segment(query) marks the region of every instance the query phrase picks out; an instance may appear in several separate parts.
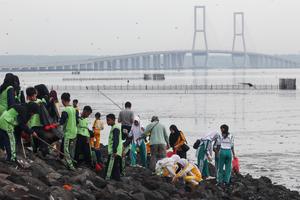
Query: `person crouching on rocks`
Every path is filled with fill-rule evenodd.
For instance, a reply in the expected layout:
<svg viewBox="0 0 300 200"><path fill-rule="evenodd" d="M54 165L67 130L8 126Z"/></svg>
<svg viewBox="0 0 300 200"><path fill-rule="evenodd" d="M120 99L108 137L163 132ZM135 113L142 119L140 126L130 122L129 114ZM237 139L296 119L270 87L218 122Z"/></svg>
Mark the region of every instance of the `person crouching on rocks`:
<svg viewBox="0 0 300 200"><path fill-rule="evenodd" d="M174 183L178 181L178 179L182 178L184 182L188 184L192 184L194 186L198 185L201 180L202 182L202 176L200 171L197 166L193 163L190 163L187 159L181 158L181 159L177 161L177 163L180 168L181 169L177 172L172 181Z"/></svg>
<svg viewBox="0 0 300 200"><path fill-rule="evenodd" d="M173 156L169 158L165 158L161 160L159 160L156 164L155 171L156 175L164 177L169 177L173 178L176 174L177 169L178 171L178 167L177 163L180 159L180 158L176 153L175 155L171 155Z"/></svg>
<svg viewBox="0 0 300 200"><path fill-rule="evenodd" d="M106 116L107 124L112 127L111 128L109 135L108 142L108 158L106 166L106 180L115 179L113 180L120 181L120 170L122 159L123 144L122 143L122 134L120 125L116 124L115 119L116 121L115 115L113 114L109 114Z"/></svg>
<svg viewBox="0 0 300 200"><path fill-rule="evenodd" d="M63 93L61 96L62 103L65 107L61 115L60 121L59 123L62 127L63 125L63 130L64 134L62 142L61 149L64 153L68 168L71 170L75 170L73 163L72 157L71 156L74 151L75 141L77 134L78 115L79 115L75 108L70 104L70 94L68 93Z"/></svg>
<svg viewBox="0 0 300 200"><path fill-rule="evenodd" d="M76 146L75 155L74 159L77 161L77 165L79 165L81 161L79 158L80 154L83 154L85 164L89 166L90 167L92 167L91 158L90 143L89 145L90 135L91 130L89 130L89 123L87 118L89 117L92 112L92 108L89 106L84 106L83 110L79 119L79 122L77 126L78 133L77 131Z"/></svg>
<svg viewBox="0 0 300 200"><path fill-rule="evenodd" d="M174 183L178 181L178 179L182 178L186 184L190 184L193 186L194 186L198 185L201 180L202 182L202 176L200 171L196 165L192 163L191 163L186 159L179 159L177 163L179 166L181 170L178 172L177 172L172 181Z"/></svg>
<svg viewBox="0 0 300 200"><path fill-rule="evenodd" d="M227 131L229 131L229 127L225 124L220 127L221 131L221 135L218 139L217 144L217 151L219 151L219 159L218 174L217 178L218 184L229 184L230 182L231 173L232 169L232 157L236 158L235 157L234 144L234 139L232 135ZM225 171L224 169L225 166Z"/></svg>
<svg viewBox="0 0 300 200"><path fill-rule="evenodd" d="M28 134L32 135L33 137L37 137L37 133L35 132L26 125L31 116L37 113L39 109L37 104L30 102L30 103L18 105L14 105L8 110L3 112L3 113L0 118L0 139L2 142L6 151L7 156L5 160L15 162L17 161L16 152L16 146L14 132L15 127L18 126L22 130Z"/></svg>

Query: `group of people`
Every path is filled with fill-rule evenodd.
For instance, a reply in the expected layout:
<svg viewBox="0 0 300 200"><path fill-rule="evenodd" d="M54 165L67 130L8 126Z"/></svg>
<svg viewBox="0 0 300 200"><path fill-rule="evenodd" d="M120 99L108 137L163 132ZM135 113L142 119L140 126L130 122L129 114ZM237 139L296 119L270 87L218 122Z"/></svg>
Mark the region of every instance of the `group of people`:
<svg viewBox="0 0 300 200"><path fill-rule="evenodd" d="M125 109L121 111L118 118L119 126L117 125L115 116L111 114L107 116L107 124L112 126L108 145L110 158L108 164L110 169L106 179L112 178L116 180L120 180L120 175L124 175L125 165L125 161L128 154L131 166L136 166L138 153L141 166L147 167L154 172L159 175L168 177L172 177L174 183L181 178L184 182L196 185L204 179L210 177L209 168L209 162L212 162L213 152L215 153L215 163L216 175L218 184L225 185L230 183L232 167L232 160L235 156L233 136L229 132L229 127L225 124L221 125L220 129L220 133L216 132L210 132L195 142L194 147L196 150L197 165L187 159L187 152L189 149L184 133L178 129L176 125L169 126L170 133L169 136L166 129L157 116L153 116L150 123L144 128L141 124L139 116L136 116L131 109L131 103L126 101Z"/></svg>
<svg viewBox="0 0 300 200"><path fill-rule="evenodd" d="M76 171L76 167L83 164L94 168L96 164L103 168L103 163L100 151L100 138L101 132L104 128L104 124L101 120L101 114L97 111L91 130L88 120L93 111L91 106L85 105L80 113L77 98L71 104L71 95L67 93L61 93L61 103L64 107L61 113L58 102L57 93L53 90L49 92L46 86L42 84L26 88L26 101L24 93L21 89L19 79L15 74L7 73L0 88L0 148L6 152L6 160L13 163L17 161L17 153L18 145L23 145L23 141L27 141L32 146L33 152L45 157L49 152L50 148L56 149L59 154L60 158L64 158L67 168ZM125 175L126 164L148 168L158 175L172 177L173 182L179 180L196 185L204 178L209 177L208 163L212 161L213 151L215 152L215 165L217 172L217 179L220 184L229 183L230 179L232 157L235 157L233 138L227 125L222 125L220 134L216 132L210 133L198 140L193 146L197 151L197 165L187 159L187 152L189 148L184 133L178 129L176 125L171 125L168 132L157 116L153 116L150 123L144 128L141 123L140 117L131 110L131 102L125 102L125 108L120 111L117 119L113 113L106 115L107 126L111 126L108 138L108 157L105 170L106 179L120 180L120 177Z"/></svg>
<svg viewBox="0 0 300 200"><path fill-rule="evenodd" d="M89 123L88 118L92 112L91 106L84 106L81 113L79 113L78 100L74 99L71 105L71 97L69 93L63 93L61 96L61 103L64 107L61 113L56 91L53 90L49 92L48 88L42 84L26 88L26 101L24 93L21 89L19 80L17 76L7 72L3 83L0 87L0 149L6 151L6 161L14 164L18 164L17 155L17 151L24 148L25 145L32 147L32 151L42 157L47 156L51 148L59 152L59 157L64 158L66 166L71 170L75 170L75 166L85 164L91 167L97 163L102 164L100 149L100 132L104 127L103 123L100 119L101 115L98 111L95 115L95 120L93 126L93 130L89 130Z"/></svg>

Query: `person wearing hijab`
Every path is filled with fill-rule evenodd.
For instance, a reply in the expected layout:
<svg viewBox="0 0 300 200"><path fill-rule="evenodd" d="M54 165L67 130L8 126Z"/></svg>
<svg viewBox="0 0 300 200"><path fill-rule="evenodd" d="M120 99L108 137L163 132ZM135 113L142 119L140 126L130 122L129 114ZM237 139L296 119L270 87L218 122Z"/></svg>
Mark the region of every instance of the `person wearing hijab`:
<svg viewBox="0 0 300 200"><path fill-rule="evenodd" d="M212 160L212 152L213 146L212 148L213 143L216 144L217 140L219 137L220 136L218 132L214 131L207 133L205 136L200 139L200 143L196 153L197 161L197 165L201 172L203 177L207 177L210 176L209 171L208 162L211 162ZM218 164L218 154L215 154L215 166L217 170Z"/></svg>
<svg viewBox="0 0 300 200"><path fill-rule="evenodd" d="M139 152L141 163L141 164L143 167L147 167L147 156L146 147L144 139L137 139L141 137L144 131L144 128L141 126L140 119L137 115L134 119L134 122L129 133L129 137L133 137L132 142L130 154L131 162L131 166L136 166L137 156L137 152Z"/></svg>
<svg viewBox="0 0 300 200"><path fill-rule="evenodd" d="M25 103L25 96L23 91L21 90L19 78L18 76L14 75L14 84L15 96L15 100L17 104L21 104Z"/></svg>
<svg viewBox="0 0 300 200"><path fill-rule="evenodd" d="M165 158L161 160L159 160L156 164L155 171L156 175L162 176L165 177L171 177L173 178L176 174L177 169L178 171L178 167L177 163L180 159L180 158L176 153L175 155L171 155L173 156L169 158Z"/></svg>
<svg viewBox="0 0 300 200"><path fill-rule="evenodd" d="M179 129L174 125L171 125L170 128L169 127L171 134L170 132L169 141L170 145L176 153L176 154L180 156L180 158L186 158L186 150L185 152L182 148L182 144L183 145L186 143L186 139L182 131L177 130Z"/></svg>
<svg viewBox="0 0 300 200"><path fill-rule="evenodd" d="M235 158L234 143L234 139L232 135L228 132L229 128L226 124L222 124L220 128L222 133L217 142L217 149L219 152L219 159L218 174L217 178L218 184L227 184L227 186L230 182L231 173L232 169L232 157Z"/></svg>
<svg viewBox="0 0 300 200"><path fill-rule="evenodd" d="M181 178L183 179L185 183L190 184L191 184L194 186L198 185L201 180L202 182L202 176L200 171L195 164L192 163L187 160L182 158L183 159L178 160L177 164L178 164L181 170L178 171L174 177L172 181L173 183L177 182L177 180Z"/></svg>
<svg viewBox="0 0 300 200"><path fill-rule="evenodd" d="M50 105L48 112L49 110L49 114L52 118L54 122L58 122L59 118L60 118L60 114L59 101L57 96L57 92L55 90L51 90L49 96L50 98L49 103L51 106Z"/></svg>
<svg viewBox="0 0 300 200"><path fill-rule="evenodd" d="M3 83L0 87L0 116L13 105L17 104L16 103L15 98L15 92L14 88L15 84L15 78L13 74L11 73L7 73L5 76Z"/></svg>

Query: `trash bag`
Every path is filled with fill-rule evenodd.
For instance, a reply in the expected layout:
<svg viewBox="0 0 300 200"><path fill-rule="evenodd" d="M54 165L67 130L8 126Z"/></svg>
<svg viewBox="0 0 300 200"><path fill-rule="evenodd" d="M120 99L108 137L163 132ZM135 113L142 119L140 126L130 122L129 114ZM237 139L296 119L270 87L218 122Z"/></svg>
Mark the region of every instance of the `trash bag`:
<svg viewBox="0 0 300 200"><path fill-rule="evenodd" d="M198 149L200 145L201 141L201 140L198 139L194 144L193 147L194 149Z"/></svg>
<svg viewBox="0 0 300 200"><path fill-rule="evenodd" d="M240 171L239 160L236 156L232 161L232 169L234 173L239 173Z"/></svg>
<svg viewBox="0 0 300 200"><path fill-rule="evenodd" d="M174 150L175 151L171 151L167 152L167 155L165 155L169 158L173 156L175 153L176 155L176 151Z"/></svg>

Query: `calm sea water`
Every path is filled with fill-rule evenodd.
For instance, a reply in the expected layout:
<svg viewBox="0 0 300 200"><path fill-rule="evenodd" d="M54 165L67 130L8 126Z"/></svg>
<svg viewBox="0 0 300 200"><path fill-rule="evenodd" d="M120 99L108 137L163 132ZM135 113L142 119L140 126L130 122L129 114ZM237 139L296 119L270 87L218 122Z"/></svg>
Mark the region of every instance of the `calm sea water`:
<svg viewBox="0 0 300 200"><path fill-rule="evenodd" d="M240 161L242 173L249 173L255 176L268 176L276 183L285 185L293 190L300 190L300 145L299 141L300 135L300 95L299 90L291 91L259 91L254 90L237 90L191 91L187 93L180 91L102 91L121 106L128 100L133 103L133 109L142 119L142 123L145 127L149 122L152 115L158 115L161 121L167 128L172 124L176 124L185 134L190 145L207 132L213 130L219 130L219 126L224 123L228 124L232 133L235 137L235 148ZM278 78L299 78L300 70L294 69L278 69L216 70L182 71L160 71L166 75L166 80L158 82L142 80L144 72L84 72L79 75L73 75L69 72L61 73L19 73L22 85L26 87L32 85L42 83L50 85L126 85L128 78L130 84L138 85L145 84L228 84L244 82L249 82L255 84L278 84ZM118 114L119 109L106 98L96 91L82 90L69 91L73 98L79 99L80 107L91 105L94 110L104 114L111 113ZM123 78L125 80L69 81L63 81L63 78L108 78L106 77ZM109 127L106 127L101 136L102 143L107 143ZM195 161L195 152L192 148L189 152L189 158Z"/></svg>

